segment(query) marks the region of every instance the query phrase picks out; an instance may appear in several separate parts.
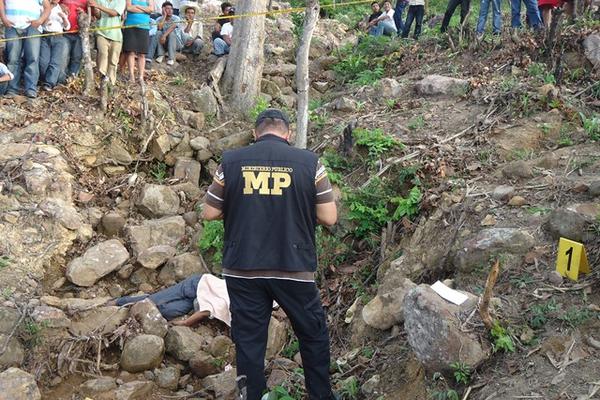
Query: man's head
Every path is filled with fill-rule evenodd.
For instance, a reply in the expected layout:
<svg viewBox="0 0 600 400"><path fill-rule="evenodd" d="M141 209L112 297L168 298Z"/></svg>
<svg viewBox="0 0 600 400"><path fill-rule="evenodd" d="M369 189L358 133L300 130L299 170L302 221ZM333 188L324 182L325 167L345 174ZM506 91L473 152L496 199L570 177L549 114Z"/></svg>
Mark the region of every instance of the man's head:
<svg viewBox="0 0 600 400"><path fill-rule="evenodd" d="M173 6L171 2L167 1L165 1L162 5L163 16L170 17L173 15Z"/></svg>
<svg viewBox="0 0 600 400"><path fill-rule="evenodd" d="M390 1L384 1L383 4L383 8L386 12L392 9L392 5Z"/></svg>
<svg viewBox="0 0 600 400"><path fill-rule="evenodd" d="M185 16L187 20L192 20L195 18L196 14L196 9L193 7L187 7L185 10Z"/></svg>
<svg viewBox="0 0 600 400"><path fill-rule="evenodd" d="M278 109L270 108L260 113L255 122L254 137L258 139L260 137L265 134L273 134L287 140L290 136L289 119L285 113Z"/></svg>
<svg viewBox="0 0 600 400"><path fill-rule="evenodd" d="M221 5L222 14L225 15L229 15L229 12L231 8L233 8L232 4L228 2L223 2Z"/></svg>
<svg viewBox="0 0 600 400"><path fill-rule="evenodd" d="M376 13L380 11L380 7L379 3L375 1L371 3L371 7L373 12Z"/></svg>

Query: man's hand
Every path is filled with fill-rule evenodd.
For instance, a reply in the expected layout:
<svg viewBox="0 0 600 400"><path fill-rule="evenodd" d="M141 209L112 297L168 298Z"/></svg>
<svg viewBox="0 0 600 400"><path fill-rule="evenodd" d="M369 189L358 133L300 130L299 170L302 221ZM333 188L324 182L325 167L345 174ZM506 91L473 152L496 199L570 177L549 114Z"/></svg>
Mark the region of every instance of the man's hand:
<svg viewBox="0 0 600 400"><path fill-rule="evenodd" d="M186 40L185 46L190 46L192 45L194 41L192 40L188 40L187 42Z"/></svg>
<svg viewBox="0 0 600 400"><path fill-rule="evenodd" d="M42 25L43 21L41 19L37 19L35 20L31 20L30 22L31 28L32 26L35 30L36 29Z"/></svg>
<svg viewBox="0 0 600 400"><path fill-rule="evenodd" d="M2 22L5 27L9 28L14 27L14 25L8 18L4 17L2 17Z"/></svg>
<svg viewBox="0 0 600 400"><path fill-rule="evenodd" d="M159 40L160 44L163 45L165 44L168 37L168 35L161 35L160 39Z"/></svg>
<svg viewBox="0 0 600 400"><path fill-rule="evenodd" d="M88 5L91 7L97 7L96 1L94 0L88 0Z"/></svg>

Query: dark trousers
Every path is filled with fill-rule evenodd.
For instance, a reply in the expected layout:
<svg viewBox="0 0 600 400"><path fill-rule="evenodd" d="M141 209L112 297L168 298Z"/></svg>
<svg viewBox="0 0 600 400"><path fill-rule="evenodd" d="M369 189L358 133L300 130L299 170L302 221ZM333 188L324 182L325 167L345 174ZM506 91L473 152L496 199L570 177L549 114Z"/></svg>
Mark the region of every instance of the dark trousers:
<svg viewBox="0 0 600 400"><path fill-rule="evenodd" d="M149 298L157 307L166 320L171 320L187 314L194 309L194 300L196 300L197 290L201 275L194 275L176 284L151 295L133 296L128 296L122 297L116 300L116 305L121 306L128 304L135 303Z"/></svg>
<svg viewBox="0 0 600 400"><path fill-rule="evenodd" d="M231 334L236 347L237 375L246 375L248 400L259 400L267 388L264 372L264 360L273 300L279 304L288 316L299 342L309 400L333 400L329 375L330 353L328 332L324 310L321 305L319 293L314 283L277 279L248 279L225 277L229 296L232 319Z"/></svg>
<svg viewBox="0 0 600 400"><path fill-rule="evenodd" d="M414 33L414 39L418 39L421 32L422 27L422 23L424 15L424 5L410 5L408 11L404 29L402 35L403 38L407 38L409 34L413 21L417 22L416 23Z"/></svg>
<svg viewBox="0 0 600 400"><path fill-rule="evenodd" d="M394 14L394 21L397 29L398 35L401 35L403 31L404 27L404 23L402 18L404 10L408 4L409 3L405 0L397 0L397 1Z"/></svg>
<svg viewBox="0 0 600 400"><path fill-rule="evenodd" d="M447 30L450 20L454 13L456 9L460 4L461 8L461 24L463 23L466 17L470 7L470 0L450 0L447 7L442 23L441 27L441 31L443 34Z"/></svg>

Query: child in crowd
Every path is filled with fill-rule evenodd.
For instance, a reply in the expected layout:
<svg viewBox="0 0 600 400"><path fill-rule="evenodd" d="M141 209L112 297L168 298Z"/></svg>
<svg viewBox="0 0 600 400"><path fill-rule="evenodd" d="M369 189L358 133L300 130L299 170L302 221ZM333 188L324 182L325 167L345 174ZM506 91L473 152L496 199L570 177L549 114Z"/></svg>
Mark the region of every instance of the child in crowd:
<svg viewBox="0 0 600 400"><path fill-rule="evenodd" d="M69 44L64 35L55 35L43 37L41 43L39 61L40 76L43 80L42 90L50 91L56 86L63 71L66 67L69 48ZM69 30L71 27L68 17L68 9L61 7L58 0L51 0L51 9L49 17L43 25L43 33L61 33Z"/></svg>

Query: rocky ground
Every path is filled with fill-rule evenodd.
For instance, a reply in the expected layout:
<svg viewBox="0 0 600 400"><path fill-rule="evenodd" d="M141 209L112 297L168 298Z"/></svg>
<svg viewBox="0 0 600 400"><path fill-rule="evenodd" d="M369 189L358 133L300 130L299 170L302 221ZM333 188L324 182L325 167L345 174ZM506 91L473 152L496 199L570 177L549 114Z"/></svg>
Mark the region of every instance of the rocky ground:
<svg viewBox="0 0 600 400"><path fill-rule="evenodd" d="M387 52L384 77L372 85L349 84L339 80L340 47L357 40L353 31L336 20L320 20L311 54L312 98L310 147L331 161L339 151L345 162L328 163L338 187L341 221L333 230L320 233L322 299L328 310L333 347L332 378L343 399L488 399L592 399L598 389L599 313L597 268L600 250L600 145L600 121L584 124L579 114L598 113L600 94L591 84L598 80L597 27L566 30L563 60L565 82L555 86L531 66L540 62L537 38L526 35L518 46L503 37L501 43L484 43L480 48L455 50L443 37L404 43ZM97 98L82 98L80 80L35 100L0 100L0 301L0 399L96 399L231 398L235 373L234 349L226 326L213 320L194 328L170 326L151 303L143 302L129 308L104 306L109 298L139 292L152 292L195 273L220 273L212 251L199 251L197 242L205 234L196 212L223 150L243 146L250 141L250 120L234 117L208 83L209 70L219 61L206 55L197 60L182 60L176 68L154 67L148 81L149 118L143 122L143 105L138 91L119 83L104 114L98 110ZM262 87L264 102L292 110L295 105L294 65L295 25L286 15L268 20L267 59ZM354 219L351 193L383 187L405 197L412 186L420 187L419 212L383 224L382 234L359 238L360 221ZM269 330L267 360L270 387L281 385L301 399L301 360L285 314L275 312ZM554 274L557 241L560 236L585 243L592 272L571 283ZM370 158L363 144L345 142L343 131L349 125L371 131L377 129L404 144ZM500 325L494 337L484 326L476 309L491 265L497 259L502 269L493 291L492 316ZM444 301L428 287L438 279L469 295L460 307Z"/></svg>

